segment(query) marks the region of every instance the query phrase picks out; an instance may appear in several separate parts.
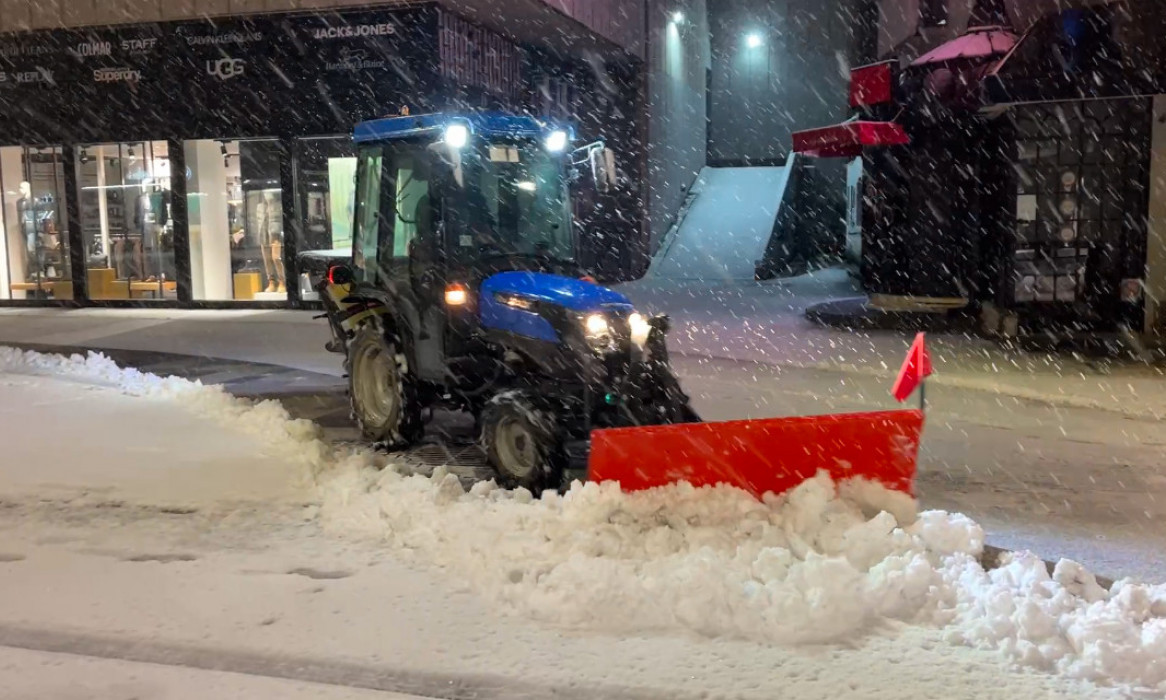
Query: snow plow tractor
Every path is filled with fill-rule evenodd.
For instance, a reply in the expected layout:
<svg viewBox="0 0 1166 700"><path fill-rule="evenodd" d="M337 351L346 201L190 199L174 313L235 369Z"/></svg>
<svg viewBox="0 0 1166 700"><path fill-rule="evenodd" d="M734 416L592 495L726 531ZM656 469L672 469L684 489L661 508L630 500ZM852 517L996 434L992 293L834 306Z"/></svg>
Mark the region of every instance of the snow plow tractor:
<svg viewBox="0 0 1166 700"><path fill-rule="evenodd" d="M595 283L576 262L570 186L579 177L593 177L600 188L609 180L613 157L601 142L574 149L572 130L524 116L478 113L391 117L359 124L353 133L359 149L352 259L333 266L317 287L334 335L328 349L345 355L352 413L366 440L399 450L423 439L426 412L438 408L469 412L488 460L503 485L538 491L561 488L575 478L617 481L630 490L687 480L696 486L726 482L754 493L781 492L825 467L837 477L866 476L909 493L922 418L914 412L702 424L671 368L666 343L669 319L639 314L623 294Z"/></svg>

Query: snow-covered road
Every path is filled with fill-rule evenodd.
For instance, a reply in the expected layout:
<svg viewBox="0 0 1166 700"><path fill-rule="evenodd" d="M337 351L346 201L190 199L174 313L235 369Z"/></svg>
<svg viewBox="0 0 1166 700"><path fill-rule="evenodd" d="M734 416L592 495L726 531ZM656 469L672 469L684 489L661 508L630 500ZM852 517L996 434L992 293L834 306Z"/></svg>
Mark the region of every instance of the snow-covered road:
<svg viewBox="0 0 1166 700"><path fill-rule="evenodd" d="M811 483L789 499L764 505L730 491L672 491L628 496L595 484L537 502L481 485L466 493L456 479L411 477L374 469L375 456L336 453L274 403L252 406L212 389L117 370L106 361L71 362L0 349L0 430L5 443L41 443L0 465L0 647L97 657L116 675L146 663L445 697L653 697L944 698L1119 697L1142 685L1152 697L1166 692L1166 588L1126 584L1101 592L1081 569L1064 563L1052 579L1034 556L987 574L975 561L982 533L963 517L929 513L913 524L867 509L869 499L836 499L828 483ZM27 688L49 690L62 679L42 666L5 663L0 653L0 685L9 673ZM85 436L68 444L51 443L51 434Z"/></svg>

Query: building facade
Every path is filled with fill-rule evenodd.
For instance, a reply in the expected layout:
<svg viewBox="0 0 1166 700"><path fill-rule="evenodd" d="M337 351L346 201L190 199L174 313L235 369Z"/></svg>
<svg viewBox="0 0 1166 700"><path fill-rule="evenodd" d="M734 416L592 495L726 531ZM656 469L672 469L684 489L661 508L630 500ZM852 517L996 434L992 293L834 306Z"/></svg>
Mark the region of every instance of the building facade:
<svg viewBox="0 0 1166 700"><path fill-rule="evenodd" d="M895 303L948 304L980 310L985 332L1011 334L1028 331L1049 338L1138 334L1161 338L1166 294L1166 250L1160 232L1166 229L1158 196L1165 182L1163 96L1166 92L1166 5L1115 0L1060 2L997 0L913 2L884 1L882 36L889 61L873 68L893 77L881 105L861 109L865 119L895 123L911 137L909 145L877 145L863 153L867 186L862 202L863 282L873 299L893 299Z"/></svg>
<svg viewBox="0 0 1166 700"><path fill-rule="evenodd" d="M523 43L435 3L395 3L386 7L282 13L274 2L258 8L256 3L198 3L229 11L255 9L262 13L29 30L0 36L0 154L4 246L0 247L0 304L298 305L313 300L300 263L302 252L350 248L355 154L349 134L355 122L388 114L481 108L514 110L574 123L582 139L603 139L620 155L624 186L608 196L591 193L579 210L583 263L603 276L618 279L634 275L647 250L643 217L642 70L624 48L541 3L527 3L514 24L554 15L564 30L586 36L578 42ZM46 15L53 4L32 3L24 17L29 27L111 20L106 2L56 5L59 15ZM133 3L136 18L180 12L168 3ZM582 18L598 26L611 19L593 11Z"/></svg>

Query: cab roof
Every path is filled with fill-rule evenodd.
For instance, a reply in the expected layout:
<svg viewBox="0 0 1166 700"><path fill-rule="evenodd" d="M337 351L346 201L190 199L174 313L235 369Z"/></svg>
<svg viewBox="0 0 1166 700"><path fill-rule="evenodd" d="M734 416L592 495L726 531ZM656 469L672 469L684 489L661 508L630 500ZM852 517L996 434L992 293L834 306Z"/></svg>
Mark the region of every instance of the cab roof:
<svg viewBox="0 0 1166 700"><path fill-rule="evenodd" d="M359 123L354 130L353 138L357 143L405 139L429 133L439 133L452 123L466 124L475 135L491 138L526 138L537 139L557 130L566 130L570 137L574 136L570 127L542 121L530 116L512 114L501 112L480 112L476 113L439 113L411 116L388 117Z"/></svg>

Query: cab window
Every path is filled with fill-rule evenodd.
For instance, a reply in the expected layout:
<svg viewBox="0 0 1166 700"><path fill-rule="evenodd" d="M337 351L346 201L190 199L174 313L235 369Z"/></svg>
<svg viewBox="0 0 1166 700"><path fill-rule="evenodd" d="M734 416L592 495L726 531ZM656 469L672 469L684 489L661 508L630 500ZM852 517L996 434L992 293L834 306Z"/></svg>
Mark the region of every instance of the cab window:
<svg viewBox="0 0 1166 700"><path fill-rule="evenodd" d="M357 198L355 215L356 223L354 234L353 261L357 280L369 284L374 284L384 275L378 263L379 239L382 218L380 208L382 186L383 146L368 146L362 148L359 155L357 170Z"/></svg>

